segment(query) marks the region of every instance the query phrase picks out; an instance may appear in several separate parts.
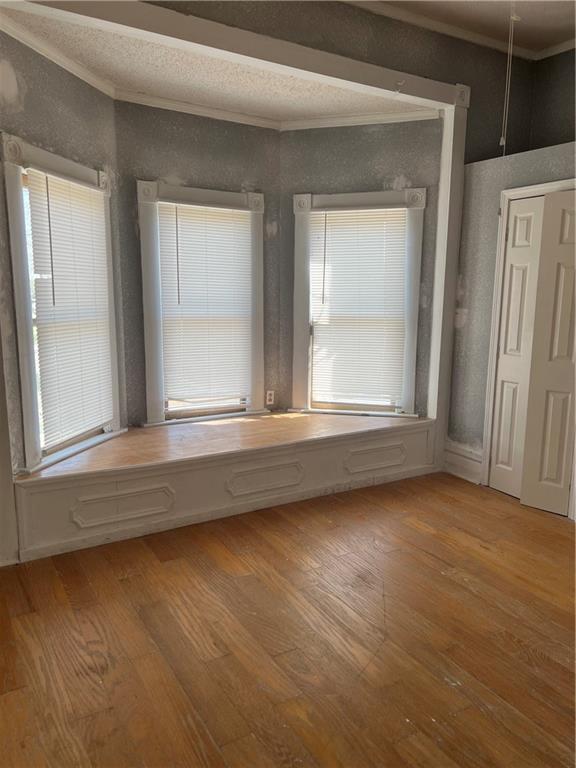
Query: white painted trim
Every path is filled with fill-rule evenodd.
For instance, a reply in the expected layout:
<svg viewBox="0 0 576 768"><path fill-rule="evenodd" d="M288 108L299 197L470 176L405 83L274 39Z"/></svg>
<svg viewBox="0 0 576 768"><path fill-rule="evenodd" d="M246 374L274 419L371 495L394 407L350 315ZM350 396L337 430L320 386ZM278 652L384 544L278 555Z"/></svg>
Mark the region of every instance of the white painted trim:
<svg viewBox="0 0 576 768"><path fill-rule="evenodd" d="M2 133L2 139L3 151L5 160L20 166L24 169L33 168L48 174L60 177L67 180L93 188L104 189L104 183L105 177L98 171L28 143L16 136Z"/></svg>
<svg viewBox="0 0 576 768"><path fill-rule="evenodd" d="M510 201L540 196L559 191L567 190L576 188L576 179L567 179L552 182L503 190L500 195L500 206L493 293L491 329L486 384L486 391L482 459L481 482L484 486L489 484L490 462L492 438L493 417L498 351L502 297L506 248L507 228Z"/></svg>
<svg viewBox="0 0 576 768"><path fill-rule="evenodd" d="M168 521L152 522L117 530L112 533L103 533L79 538L74 541L44 545L21 547L19 562L27 562L37 559L96 546L111 542L126 540L162 531L175 529L193 524L229 517L249 512L295 502L374 485L361 477L347 479L344 483L322 485L306 492L296 491L268 496L261 500L245 500L230 503L220 508L198 514L189 514ZM388 473L385 479L380 479L379 484L397 481L403 479L441 472L441 467L426 464ZM16 561L7 561L6 565L12 564Z"/></svg>
<svg viewBox="0 0 576 768"><path fill-rule="evenodd" d="M354 416L385 417L419 419L419 414L398 412L391 410L392 411L346 410L340 409L306 408L300 409L290 408L287 412L294 413L327 414L349 416Z"/></svg>
<svg viewBox="0 0 576 768"><path fill-rule="evenodd" d="M444 470L451 474L477 484L481 484L482 466L482 459L483 453L481 449L474 449L464 445L455 442L448 439L445 444L444 465Z"/></svg>
<svg viewBox="0 0 576 768"><path fill-rule="evenodd" d="M215 119L283 131L362 125L396 123L434 119L438 118L438 110L432 109L400 113L388 112L369 114L321 116L298 120L279 120L178 100L118 88L114 83L96 75L83 65L62 54L58 47L36 36L22 25L2 14L1 5L16 7L11 3L0 3L0 29L67 71L115 100ZM19 3L28 12L36 12L36 8L29 3ZM40 15L54 15L44 13Z"/></svg>
<svg viewBox="0 0 576 768"><path fill-rule="evenodd" d="M365 125L397 123L438 119L440 115L438 109L424 110L419 111L348 115L323 116L298 120L284 120L279 122L278 130L282 131L305 130L319 128L339 127Z"/></svg>
<svg viewBox="0 0 576 768"><path fill-rule="evenodd" d="M293 207L295 218L293 345L292 410L319 412L344 412L328 409L312 409L310 389L310 365L311 343L308 233L310 211L360 210L370 208L404 208L408 209L407 224L407 249L406 282L408 288L405 299L407 323L404 357L404 387L402 408L405 416L414 412L417 334L424 211L426 204L426 188L407 188L403 190L381 190L373 192L322 194L298 194L293 196Z"/></svg>
<svg viewBox="0 0 576 768"><path fill-rule="evenodd" d="M11 18L2 13L1 6L12 7L17 10L30 12L31 3L0 3L0 31L4 32L67 71L103 93L111 97L115 97L115 87L113 83L92 73L88 68L71 59L59 51L58 47L42 39Z"/></svg>
<svg viewBox="0 0 576 768"><path fill-rule="evenodd" d="M41 460L42 454L40 439L38 399L35 362L31 295L24 206L22 191L22 179L23 167L14 163L5 161L4 168L8 211L14 299L18 344L19 369L23 424L23 437L26 466L37 466ZM6 143L3 148L7 157Z"/></svg>
<svg viewBox="0 0 576 768"><path fill-rule="evenodd" d="M38 464L29 469L23 469L19 471L20 476L26 476L31 475L54 465L64 460L81 453L89 449L115 438L120 435L128 431L127 428L119 428L110 432L103 432L73 444L55 452L44 456Z"/></svg>
<svg viewBox="0 0 576 768"><path fill-rule="evenodd" d="M191 423L222 420L252 416L265 415L271 412L267 409L255 410L226 413L218 413L213 415L193 416L189 417L165 419L164 421L156 423L146 423L142 424L142 428L147 428L186 424Z"/></svg>
<svg viewBox="0 0 576 768"><path fill-rule="evenodd" d="M392 97L433 109L449 105L469 106L469 87L462 85L452 85L354 60L341 56L180 13L162 7L129 1L101 2L86 0L82 2L47 2L34 5L34 12L47 14L74 22L70 14L80 16L84 25L107 26L114 25L120 33L160 42L237 62L266 68L270 70L332 84L338 87L345 86L364 93L381 94L384 90Z"/></svg>
<svg viewBox="0 0 576 768"><path fill-rule="evenodd" d="M466 110L460 106L444 110L440 173L438 197L438 210L434 275L428 396L428 415L437 420L435 455L435 463L442 465L448 422L452 360L453 332L458 258L459 254L464 177L464 156L466 129Z"/></svg>
<svg viewBox="0 0 576 768"><path fill-rule="evenodd" d="M395 3L381 2L370 0L344 0L350 4L364 9L373 13L391 18L442 34L506 53L508 48L506 42L450 24L432 19L424 15L407 10L403 7L397 8ZM539 60L574 47L574 39L555 46L537 51L535 51L514 45L514 55L527 60Z"/></svg>
<svg viewBox="0 0 576 768"><path fill-rule="evenodd" d="M179 204L204 206L251 211L253 300L252 336L251 405L245 414L264 412L264 379L263 238L264 194L254 192L236 192L171 185L161 180L153 182L138 180L137 186L141 249L145 346L147 405L147 422L148 426L165 423L182 423L190 419L166 419L164 405L165 399L163 374L162 309L159 245L158 202L163 201ZM217 414L208 418L217 418Z"/></svg>
<svg viewBox="0 0 576 768"><path fill-rule="evenodd" d="M576 47L576 39L572 39L565 42L542 50L534 54L533 59L538 61L566 52L572 50Z"/></svg>
<svg viewBox="0 0 576 768"><path fill-rule="evenodd" d="M276 130L280 129L281 124L279 121L259 116L216 108L183 101L134 92L121 89L116 89L114 96L115 100L161 109L190 114L203 117Z"/></svg>
<svg viewBox="0 0 576 768"><path fill-rule="evenodd" d="M44 457L40 443L40 420L35 357L29 268L22 193L22 175L27 168L32 167L46 173L101 191L106 198L105 209L106 253L108 275L110 338L112 362L113 408L112 432L107 434L114 435L120 429L119 366L117 343L117 324L114 299L113 260L110 220L110 188L108 175L32 145L14 136L2 133L2 142L10 235L10 239L18 345L20 384L23 419L23 432L26 467L21 471L34 471L82 450L83 441Z"/></svg>

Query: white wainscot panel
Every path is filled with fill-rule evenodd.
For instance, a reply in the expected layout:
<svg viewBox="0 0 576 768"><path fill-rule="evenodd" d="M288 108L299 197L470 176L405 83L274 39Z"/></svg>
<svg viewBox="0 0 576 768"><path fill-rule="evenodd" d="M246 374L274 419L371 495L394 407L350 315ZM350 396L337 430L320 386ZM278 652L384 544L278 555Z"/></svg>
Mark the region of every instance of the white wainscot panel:
<svg viewBox="0 0 576 768"><path fill-rule="evenodd" d="M425 421L411 426L367 433L326 438L263 450L250 450L224 456L180 461L176 463L71 476L26 480L17 484L17 502L21 541L21 559L26 560L193 523L321 495L435 471L433 464L433 421Z"/></svg>

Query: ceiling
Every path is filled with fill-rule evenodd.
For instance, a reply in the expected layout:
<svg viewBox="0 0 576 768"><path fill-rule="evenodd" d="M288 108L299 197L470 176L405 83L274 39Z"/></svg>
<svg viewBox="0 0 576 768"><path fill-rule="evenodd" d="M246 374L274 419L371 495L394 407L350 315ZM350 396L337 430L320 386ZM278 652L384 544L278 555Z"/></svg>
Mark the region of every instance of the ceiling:
<svg viewBox="0 0 576 768"><path fill-rule="evenodd" d="M352 3L378 14L384 15L502 50L506 49L512 3L500 0L418 0L383 2L369 1ZM518 0L514 4L514 12L520 19L515 25L514 35L516 53L530 59L537 59L573 47L575 34L575 3L570 0Z"/></svg>
<svg viewBox="0 0 576 768"><path fill-rule="evenodd" d="M243 62L226 59L213 49L207 52L167 37L152 40L138 37L134 32L114 24L94 26L78 21L79 16L24 4L0 7L0 28L34 48L106 93L118 99L282 130L320 126L398 121L412 117L437 117L436 113L397 98L366 93L271 70L250 59Z"/></svg>

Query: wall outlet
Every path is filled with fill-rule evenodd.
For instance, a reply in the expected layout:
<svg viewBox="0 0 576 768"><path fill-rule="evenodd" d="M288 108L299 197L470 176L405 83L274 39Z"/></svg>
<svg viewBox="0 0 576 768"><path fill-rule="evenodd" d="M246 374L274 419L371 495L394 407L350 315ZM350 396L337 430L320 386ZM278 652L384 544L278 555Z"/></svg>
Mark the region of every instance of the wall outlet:
<svg viewBox="0 0 576 768"><path fill-rule="evenodd" d="M274 405L275 397L275 393L273 390L269 390L267 391L266 392L266 400L265 404L268 406Z"/></svg>

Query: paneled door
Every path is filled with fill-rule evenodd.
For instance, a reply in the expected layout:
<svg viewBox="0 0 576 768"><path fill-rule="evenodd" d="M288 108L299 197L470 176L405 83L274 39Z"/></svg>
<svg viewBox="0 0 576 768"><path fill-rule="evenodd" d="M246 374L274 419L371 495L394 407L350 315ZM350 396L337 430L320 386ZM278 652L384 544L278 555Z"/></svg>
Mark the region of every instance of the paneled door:
<svg viewBox="0 0 576 768"><path fill-rule="evenodd" d="M500 330L495 395L490 477L490 486L520 498L522 484L524 449L527 422L528 400L537 289L545 196L511 201L509 208Z"/></svg>
<svg viewBox="0 0 576 768"><path fill-rule="evenodd" d="M545 197L543 220L541 252L532 347L532 361L528 399L528 414L520 498L522 503L561 514L567 514L574 446L574 392L575 384L574 351L575 297L575 193L571 190L550 194Z"/></svg>

